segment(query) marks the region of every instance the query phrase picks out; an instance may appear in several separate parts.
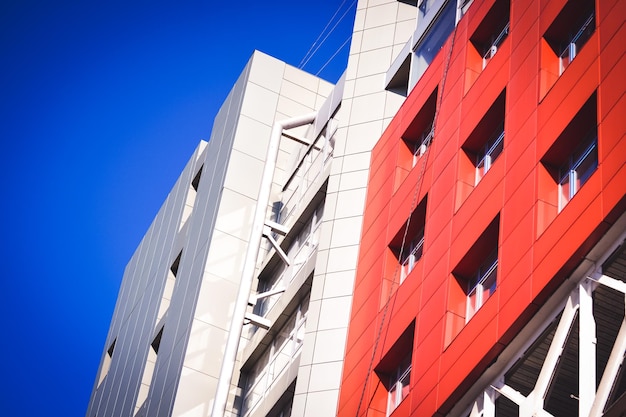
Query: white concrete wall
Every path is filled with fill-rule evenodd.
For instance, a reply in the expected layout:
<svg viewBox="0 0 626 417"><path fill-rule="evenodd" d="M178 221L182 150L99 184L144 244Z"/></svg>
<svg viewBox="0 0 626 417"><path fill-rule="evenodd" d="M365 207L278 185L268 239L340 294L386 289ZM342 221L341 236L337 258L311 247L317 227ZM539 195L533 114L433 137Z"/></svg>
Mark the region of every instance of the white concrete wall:
<svg viewBox="0 0 626 417"><path fill-rule="evenodd" d="M86 416L108 417L133 416L138 406L138 416L208 416L212 402L246 250L271 128L275 121L318 109L333 86L260 52L255 52L216 117L210 141L201 143L175 185L126 268L111 326L104 349L101 367ZM166 285L172 285L170 267L182 249L182 255L171 298L162 302ZM147 359L151 343L163 325L164 330L156 362ZM143 405L137 402L145 366L153 371L153 378L144 378L142 398L149 383L147 399ZM202 165L202 176L194 199L188 198L191 182ZM110 361L107 352L114 340L115 348ZM235 373L232 393L234 397L239 374ZM279 166L283 171L287 159L284 154Z"/></svg>
<svg viewBox="0 0 626 417"><path fill-rule="evenodd" d="M232 135L232 149L221 193L221 198L211 241L202 236L206 241L201 246L209 245L206 261L202 265L198 300L182 365L182 372L176 393L172 416L207 416L210 412L218 380L227 337L251 231L252 220L256 206L271 130L275 121L314 111L323 101L324 97L330 90L328 83L295 69L276 59L256 51L225 105L230 103L227 120L216 119L214 130L223 128L224 134ZM228 405L234 403L239 375L237 366L233 377ZM211 147L213 137L207 150L206 167L216 162L209 160L214 154ZM278 171L284 170L286 158L278 163ZM200 209L211 202L209 195L209 200L200 200ZM232 108L234 100L240 102L239 108Z"/></svg>

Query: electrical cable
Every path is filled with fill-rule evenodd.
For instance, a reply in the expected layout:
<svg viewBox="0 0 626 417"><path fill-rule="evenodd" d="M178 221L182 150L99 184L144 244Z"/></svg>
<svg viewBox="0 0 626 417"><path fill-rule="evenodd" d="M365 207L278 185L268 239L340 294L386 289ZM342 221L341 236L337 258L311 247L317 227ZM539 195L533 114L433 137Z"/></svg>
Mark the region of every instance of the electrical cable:
<svg viewBox="0 0 626 417"><path fill-rule="evenodd" d="M315 76L318 76L324 69L335 57L345 46L350 40L352 36L350 35L343 43L335 52L326 62L315 74Z"/></svg>
<svg viewBox="0 0 626 417"><path fill-rule="evenodd" d="M356 413L356 417L358 417L362 404L372 370L377 350L383 330L391 299L394 293L394 289L400 266L411 220L417 199L421 190L424 174L430 152L430 148L435 136L434 134L438 118L441 105L450 62L456 36L457 28L456 23L453 32L450 46L444 67L444 71L442 77L441 90L433 119L433 124L432 128L433 134L431 139L422 158L422 162L416 188L410 208L410 213L405 226L401 246L398 257L398 263L392 276L392 280L386 302L381 317L381 321L374 344L372 353L367 372Z"/></svg>
<svg viewBox="0 0 626 417"><path fill-rule="evenodd" d="M298 66L298 68L302 68L303 62L317 43L332 21L339 12L347 0L343 0L339 7L335 12L331 18L323 29L318 36L304 56Z"/></svg>
<svg viewBox="0 0 626 417"><path fill-rule="evenodd" d="M350 5L344 12L339 19L333 26L319 44L315 47L315 43L317 43L317 39L314 43L301 62L298 67L299 69L303 69L310 60L333 32L339 24L344 19L347 14L356 3L356 0L354 0ZM318 38L321 37L324 32L336 14L340 9L338 9L326 26ZM311 52L310 52L314 47L316 48ZM346 2L345 1L341 4L343 5Z"/></svg>

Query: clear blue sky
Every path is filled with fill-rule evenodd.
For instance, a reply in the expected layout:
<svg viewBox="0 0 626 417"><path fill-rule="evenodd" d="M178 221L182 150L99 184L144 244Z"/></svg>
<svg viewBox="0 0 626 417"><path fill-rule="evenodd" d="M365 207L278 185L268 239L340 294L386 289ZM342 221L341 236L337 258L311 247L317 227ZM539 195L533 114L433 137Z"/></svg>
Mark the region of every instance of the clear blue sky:
<svg viewBox="0 0 626 417"><path fill-rule="evenodd" d="M295 1L123 1L5 0L0 3L0 136L3 147L0 177L3 213L1 222L2 298L0 305L0 416L84 416L125 266L199 140L209 138L214 116L255 48L297 66L343 0ZM315 74L351 33L355 6L352 0L346 0L337 18L349 7L348 14L305 68ZM320 75L329 81L336 82L346 65L348 45Z"/></svg>

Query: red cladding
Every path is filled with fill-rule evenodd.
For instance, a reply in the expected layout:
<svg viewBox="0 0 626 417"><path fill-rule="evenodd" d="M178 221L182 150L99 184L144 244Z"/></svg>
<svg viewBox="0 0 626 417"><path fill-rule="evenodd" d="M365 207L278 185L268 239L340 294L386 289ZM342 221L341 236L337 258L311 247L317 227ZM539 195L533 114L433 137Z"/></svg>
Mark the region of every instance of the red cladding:
<svg viewBox="0 0 626 417"><path fill-rule="evenodd" d="M387 392L374 369L392 360L394 346L409 327L412 333L410 391L391 416L443 416L528 321L548 295L575 269L581 258L626 208L626 113L625 2L616 0L485 0L474 0L457 29L452 62L444 86L440 81L445 63L441 52L416 85L374 149L368 195L338 415L354 416L361 400L359 416L385 416ZM596 135L596 169L565 201L560 183L575 148L589 143L588 131ZM414 228L424 227L423 249L400 285L398 256L406 220L419 202ZM595 29L570 62L563 63L556 46L572 21L584 19L589 8L595 8ZM441 93L444 97L435 122L434 138L426 154L420 156L412 167L415 144L431 121ZM511 29L487 63L483 62L485 42L508 15ZM487 273L494 249L497 255L495 286L476 284L494 278ZM504 122L504 144L498 148L490 135ZM375 347L376 332L382 319L384 339ZM370 378L363 400L361 395L367 374ZM374 347L376 351L373 369L368 369ZM470 301L480 290L483 301ZM451 40L441 50L447 52Z"/></svg>

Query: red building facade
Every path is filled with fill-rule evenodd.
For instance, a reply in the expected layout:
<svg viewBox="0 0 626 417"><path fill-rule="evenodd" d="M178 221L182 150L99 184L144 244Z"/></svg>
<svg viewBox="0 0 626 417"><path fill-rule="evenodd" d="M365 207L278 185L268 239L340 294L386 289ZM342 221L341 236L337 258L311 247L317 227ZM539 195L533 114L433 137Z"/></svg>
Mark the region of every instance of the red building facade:
<svg viewBox="0 0 626 417"><path fill-rule="evenodd" d="M423 416L612 415L625 409L626 376L622 370L626 336L624 313L626 258L624 241L626 226L626 90L625 29L626 2L617 0L475 0L405 101L372 152L370 176L338 414L342 416Z"/></svg>

